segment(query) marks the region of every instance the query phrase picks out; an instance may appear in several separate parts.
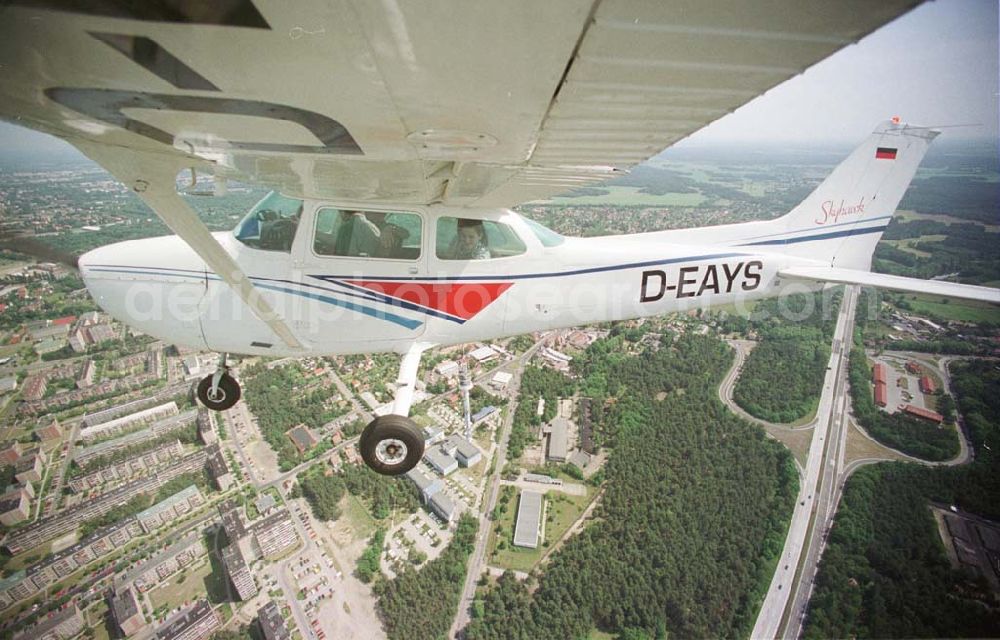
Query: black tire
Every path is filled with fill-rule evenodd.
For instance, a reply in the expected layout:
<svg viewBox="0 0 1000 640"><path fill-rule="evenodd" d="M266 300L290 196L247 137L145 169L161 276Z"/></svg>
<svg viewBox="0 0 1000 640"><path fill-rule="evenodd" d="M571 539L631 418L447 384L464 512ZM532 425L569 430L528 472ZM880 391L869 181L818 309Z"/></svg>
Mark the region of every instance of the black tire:
<svg viewBox="0 0 1000 640"><path fill-rule="evenodd" d="M412 420L398 415L387 415L376 418L365 428L359 440L359 447L362 457L367 465L379 474L393 476L404 474L416 466L422 457L424 450L424 438L420 430ZM400 449L401 444L405 450Z"/></svg>
<svg viewBox="0 0 1000 640"><path fill-rule="evenodd" d="M239 383L230 375L224 373L219 380L218 391L216 398L209 397L212 383L212 375L208 376L202 379L198 385L197 394L199 401L210 410L223 411L233 407L241 398L241 389Z"/></svg>

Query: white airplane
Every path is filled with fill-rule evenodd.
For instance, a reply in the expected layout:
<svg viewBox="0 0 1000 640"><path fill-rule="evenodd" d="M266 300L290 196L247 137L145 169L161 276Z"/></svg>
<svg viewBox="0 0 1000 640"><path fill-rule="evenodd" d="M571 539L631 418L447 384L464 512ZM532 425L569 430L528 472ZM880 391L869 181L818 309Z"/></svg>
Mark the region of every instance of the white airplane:
<svg viewBox="0 0 1000 640"><path fill-rule="evenodd" d="M879 126L809 197L783 217L771 221L601 238L565 238L506 208L610 177L663 149L908 10L914 1L769 0L763 3L619 0L479 3L455 0L331 1L226 0L203 6L184 0L138 3L12 0L0 14L0 117L62 137L99 163L140 196L178 235L112 244L83 255L78 265L88 288L104 310L133 327L173 343L223 353L288 356L391 352L403 354L392 413L371 422L359 441L364 460L379 473L404 474L423 456L424 439L409 415L420 356L428 348L590 323L634 318L774 296L786 290L847 282L1000 303L995 289L869 273L872 253L937 130L889 121ZM274 188L230 233L210 233L177 190L177 177L183 172L196 192L200 175L211 175L217 192L232 178ZM222 357L217 371L199 384L200 401L215 410L231 407L241 394Z"/></svg>

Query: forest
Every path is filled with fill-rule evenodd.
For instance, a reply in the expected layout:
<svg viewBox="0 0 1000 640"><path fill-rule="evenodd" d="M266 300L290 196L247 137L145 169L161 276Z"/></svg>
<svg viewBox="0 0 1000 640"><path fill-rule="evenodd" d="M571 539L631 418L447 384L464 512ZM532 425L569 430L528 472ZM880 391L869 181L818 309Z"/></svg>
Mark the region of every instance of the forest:
<svg viewBox="0 0 1000 640"><path fill-rule="evenodd" d="M573 390L573 382L563 374L551 369L530 366L525 368L522 377L518 403L514 415L508 447L510 459L515 460L520 457L527 445L536 439L535 433L539 425L555 417L558 397L571 395ZM541 418L536 414L539 397L545 398L545 408Z"/></svg>
<svg viewBox="0 0 1000 640"><path fill-rule="evenodd" d="M895 218L890 223L884 236L885 240L919 239L912 246L919 254L904 250L886 242L879 242L874 257L874 271L925 279L945 274L959 273L958 281L974 284L985 284L995 279L1000 267L1000 233L987 231L981 224L969 223L950 224L932 220L915 220L903 222Z"/></svg>
<svg viewBox="0 0 1000 640"><path fill-rule="evenodd" d="M975 451L973 462L962 466L928 468L908 463L883 463L862 468L849 479L820 566L803 633L807 639L838 637L994 637L1000 626L1000 613L984 579L965 569L956 571L949 563L929 505L932 501L996 521L1000 518L1000 388L1000 373L992 361L970 361L951 364L952 384Z"/></svg>
<svg viewBox="0 0 1000 640"><path fill-rule="evenodd" d="M383 620L389 640L406 640L414 638L445 638L459 605L459 600L464 583L468 559L473 550L478 529L478 520L466 512L459 518L452 540L439 556L418 569L409 566L395 578L378 582L374 588L378 598L378 608Z"/></svg>
<svg viewBox="0 0 1000 640"><path fill-rule="evenodd" d="M268 369L264 364L256 364L244 371L244 398L257 421L263 438L277 454L281 471L287 471L303 460L287 435L288 430L298 424L303 423L312 428L316 428L337 417L340 412L325 406L324 401L329 397L329 393L321 390L301 396L294 391L305 383L299 365L285 365Z"/></svg>
<svg viewBox="0 0 1000 640"><path fill-rule="evenodd" d="M550 563L530 580L537 580L537 590L529 596L528 586L508 576L479 593L467 637L471 639L579 638L596 628L604 632L691 637L746 636L750 631L782 546L798 483L791 457L780 444L767 439L761 430L732 415L717 399L716 388L732 360L731 350L712 337L684 335L672 346L630 357L599 340L573 362L582 384L594 398L594 423L610 448L604 493L591 523L552 555Z"/></svg>
<svg viewBox="0 0 1000 640"><path fill-rule="evenodd" d="M763 301L756 306L749 320L749 327L758 333L759 341L747 358L734 389L734 400L752 416L775 423L792 423L813 413L819 400L830 355L830 349L841 295L839 291L834 298L825 297L822 292L811 294L798 294Z"/></svg>
<svg viewBox="0 0 1000 640"><path fill-rule="evenodd" d="M320 520L331 521L338 519L342 513L338 504L346 493L356 496L366 505L373 517L380 520L388 517L393 510L400 509L408 513L416 511L420 504L419 494L415 486L406 478L384 476L376 473L364 465L345 465L341 472L329 475L322 473L318 467L314 467L307 472L300 475L295 495L301 494L309 503L315 516Z"/></svg>

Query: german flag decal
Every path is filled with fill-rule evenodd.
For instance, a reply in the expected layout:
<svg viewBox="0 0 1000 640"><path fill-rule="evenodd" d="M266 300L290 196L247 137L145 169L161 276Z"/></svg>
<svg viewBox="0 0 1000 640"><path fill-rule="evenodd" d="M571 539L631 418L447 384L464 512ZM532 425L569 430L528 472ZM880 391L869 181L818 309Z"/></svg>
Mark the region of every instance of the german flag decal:
<svg viewBox="0 0 1000 640"><path fill-rule="evenodd" d="M877 159L896 160L897 150L898 149L894 148L878 147L876 150L875 158Z"/></svg>

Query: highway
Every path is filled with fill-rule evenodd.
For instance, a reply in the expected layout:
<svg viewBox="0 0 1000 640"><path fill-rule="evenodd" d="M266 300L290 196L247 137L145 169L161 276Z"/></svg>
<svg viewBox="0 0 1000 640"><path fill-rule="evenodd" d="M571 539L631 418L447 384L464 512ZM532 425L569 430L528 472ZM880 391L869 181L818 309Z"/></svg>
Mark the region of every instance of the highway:
<svg viewBox="0 0 1000 640"><path fill-rule="evenodd" d="M785 624L790 595L794 593L792 604L804 610L830 522L836 510L837 480L843 464L847 421L847 357L853 334L854 314L858 291L857 287L847 286L845 290L834 333L833 348L824 382L805 468L800 477L800 486L784 547L752 633L751 638L767 638L790 637L781 632L797 632L798 624Z"/></svg>

